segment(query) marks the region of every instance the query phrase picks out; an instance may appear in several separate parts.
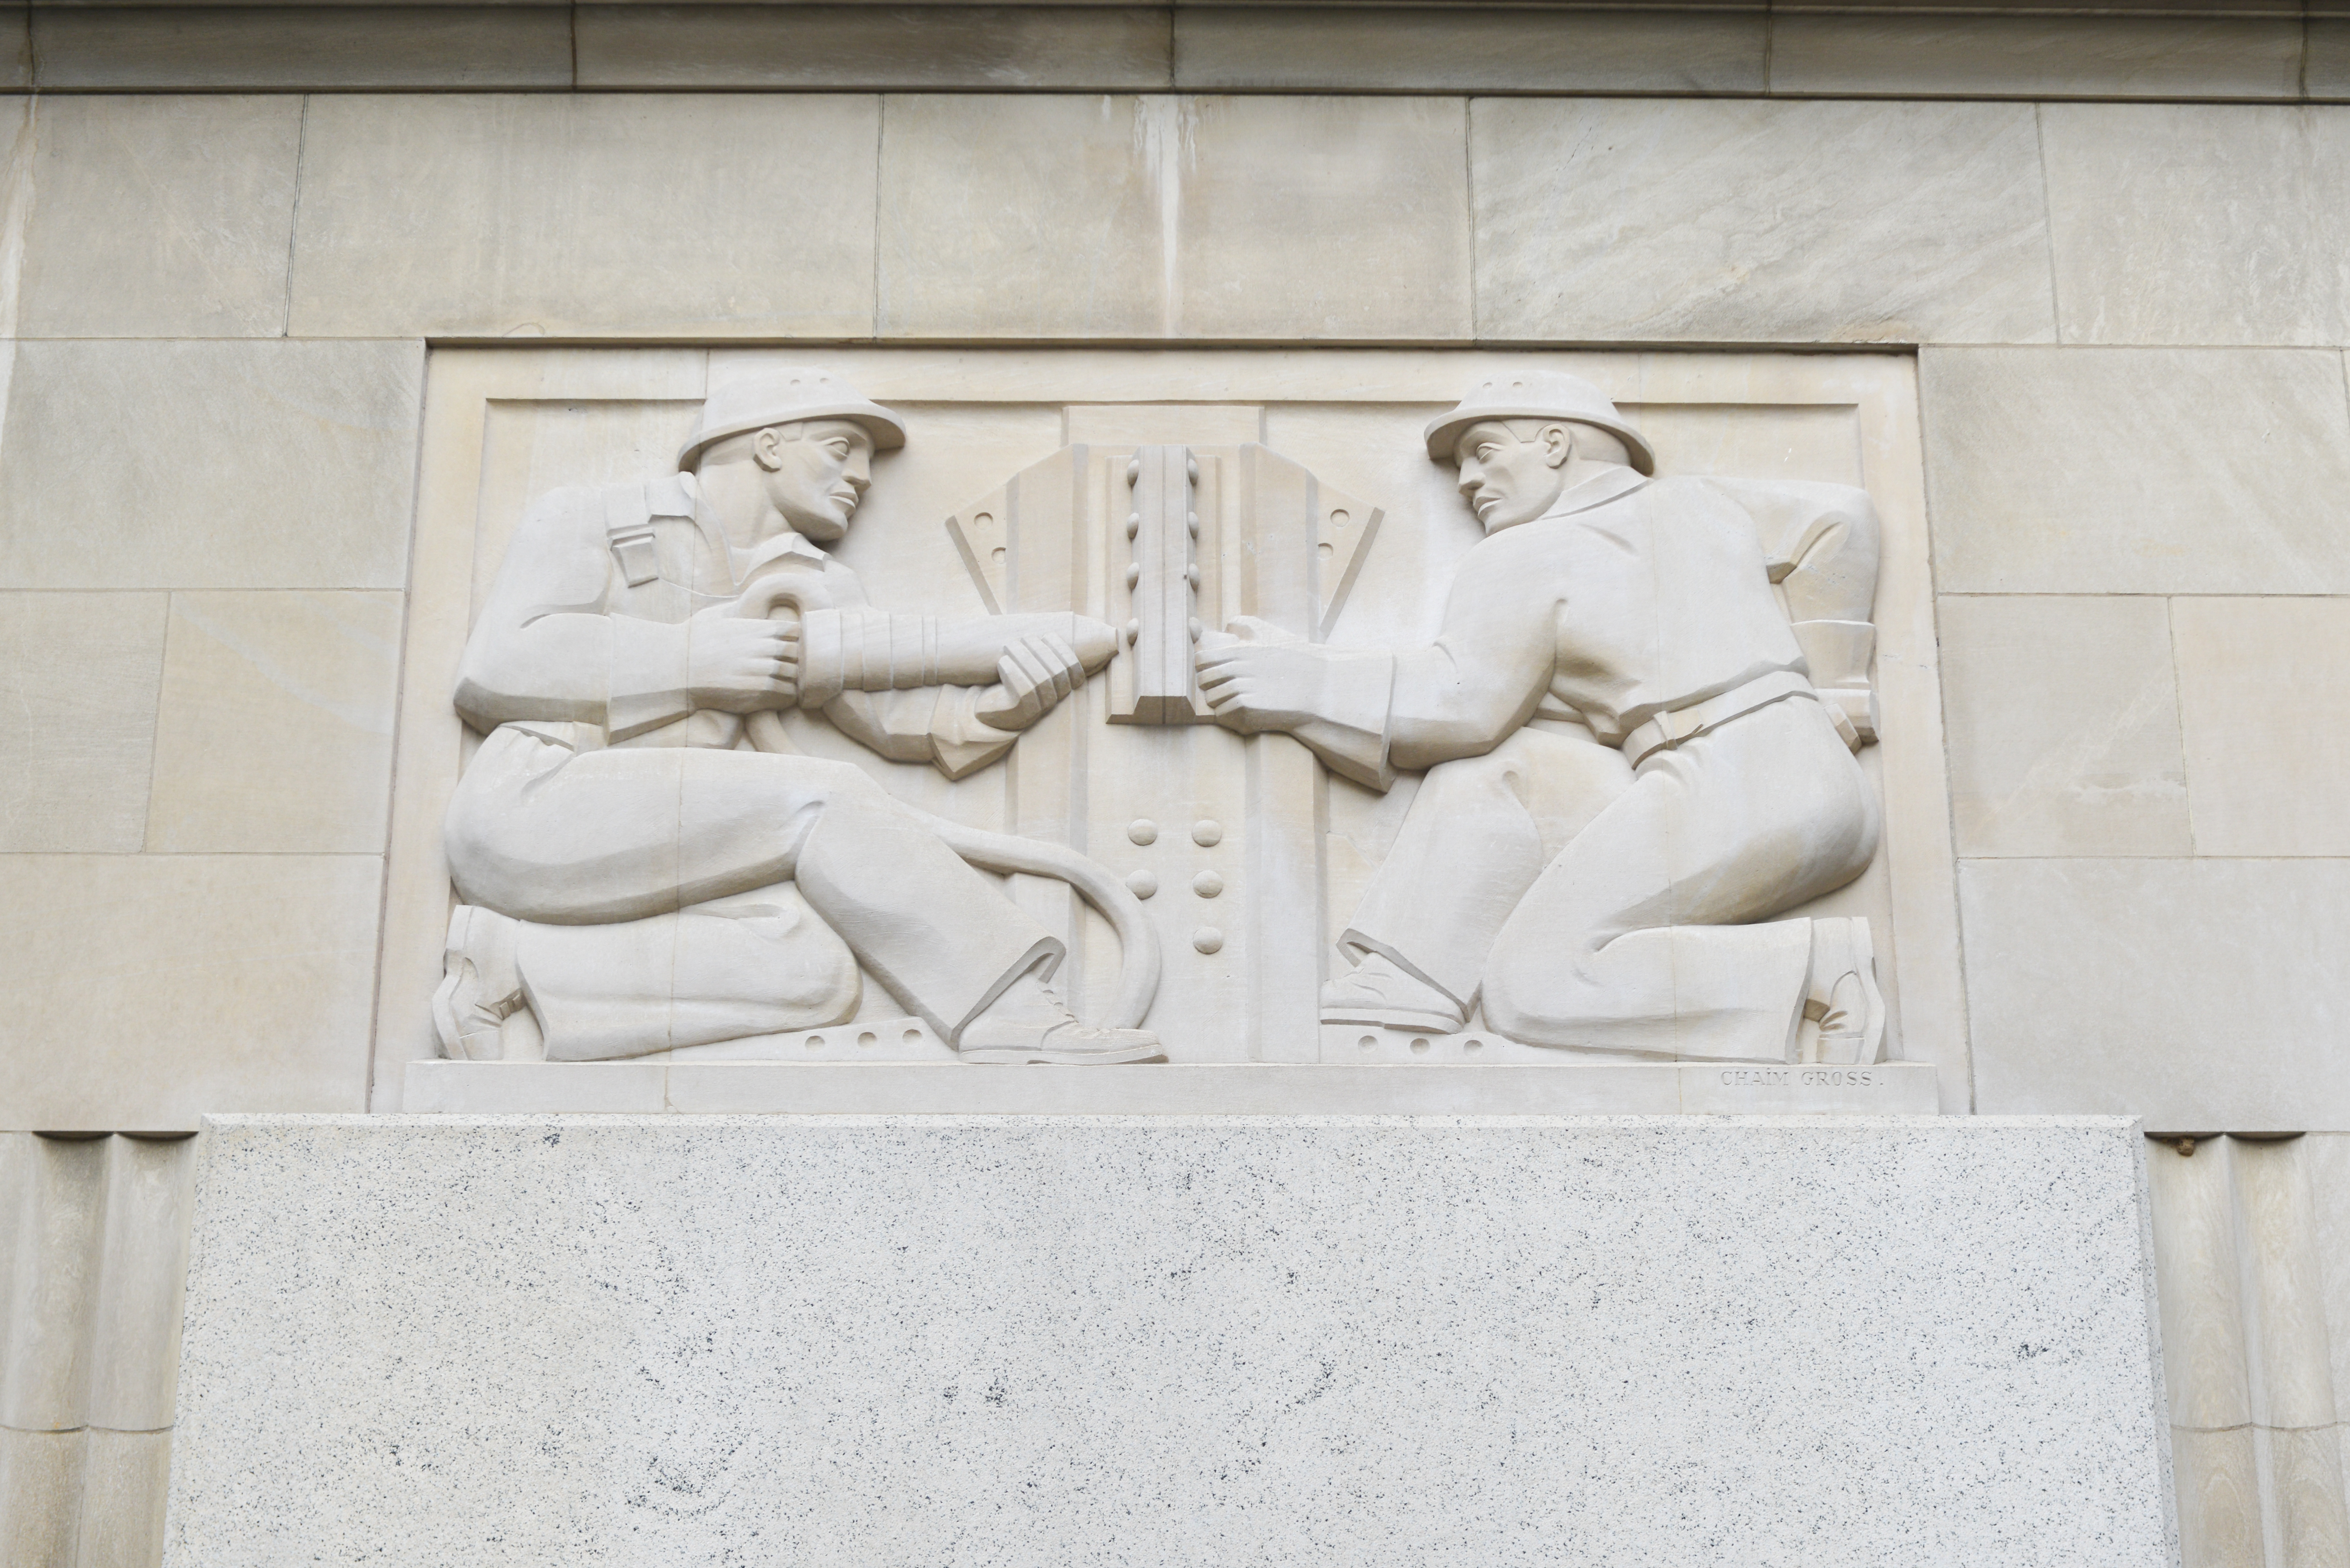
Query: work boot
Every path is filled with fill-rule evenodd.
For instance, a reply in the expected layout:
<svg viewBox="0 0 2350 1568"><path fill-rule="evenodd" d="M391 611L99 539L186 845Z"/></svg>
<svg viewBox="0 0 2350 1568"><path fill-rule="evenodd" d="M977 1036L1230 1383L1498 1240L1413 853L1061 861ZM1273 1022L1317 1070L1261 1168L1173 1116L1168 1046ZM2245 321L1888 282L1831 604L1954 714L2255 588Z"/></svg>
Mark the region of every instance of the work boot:
<svg viewBox="0 0 2350 1568"><path fill-rule="evenodd" d="M1155 1034L1147 1031L1088 1025L1076 1019L1055 991L1032 976L1023 976L962 1030L955 1043L960 1058L977 1063L1107 1064L1161 1058L1164 1053Z"/></svg>
<svg viewBox="0 0 2350 1568"><path fill-rule="evenodd" d="M434 1020L445 1056L458 1060L502 1060L501 1023L525 1002L515 959L518 921L483 908L460 905L452 913L444 950L445 975L432 1000Z"/></svg>
<svg viewBox="0 0 2350 1568"><path fill-rule="evenodd" d="M1867 919L1856 918L1814 918L1812 921L1812 957L1803 1016L1819 1024L1819 1061L1829 1064L1869 1064L1880 1060L1887 1010L1874 971L1873 946Z"/></svg>
<svg viewBox="0 0 2350 1568"><path fill-rule="evenodd" d="M1324 984L1321 992L1321 1022L1333 1024L1372 1024L1389 1028L1442 1033L1457 1033L1465 1026L1465 1010L1443 992L1408 972L1386 956L1373 952L1349 974Z"/></svg>

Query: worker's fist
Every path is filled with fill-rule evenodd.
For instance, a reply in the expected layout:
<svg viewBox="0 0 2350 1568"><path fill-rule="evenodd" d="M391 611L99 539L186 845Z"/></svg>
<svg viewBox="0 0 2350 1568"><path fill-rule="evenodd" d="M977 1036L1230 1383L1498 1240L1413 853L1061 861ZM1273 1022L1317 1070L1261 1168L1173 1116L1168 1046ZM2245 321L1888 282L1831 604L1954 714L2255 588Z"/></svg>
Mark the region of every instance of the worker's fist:
<svg viewBox="0 0 2350 1568"><path fill-rule="evenodd" d="M739 713L791 707L796 700L800 632L797 619L774 620L743 618L733 607L721 605L699 612L687 623L688 692L699 707Z"/></svg>
<svg viewBox="0 0 2350 1568"><path fill-rule="evenodd" d="M991 727L1009 732L1024 731L1086 681L1086 658L1069 639L1055 634L1021 638L1008 645L998 664L999 682L980 692L975 715Z"/></svg>
<svg viewBox="0 0 2350 1568"><path fill-rule="evenodd" d="M1219 722L1244 733L1293 730L1318 717L1326 680L1326 663L1322 649L1254 618L1239 618L1227 633L1204 633L1195 649L1195 663L1201 690Z"/></svg>

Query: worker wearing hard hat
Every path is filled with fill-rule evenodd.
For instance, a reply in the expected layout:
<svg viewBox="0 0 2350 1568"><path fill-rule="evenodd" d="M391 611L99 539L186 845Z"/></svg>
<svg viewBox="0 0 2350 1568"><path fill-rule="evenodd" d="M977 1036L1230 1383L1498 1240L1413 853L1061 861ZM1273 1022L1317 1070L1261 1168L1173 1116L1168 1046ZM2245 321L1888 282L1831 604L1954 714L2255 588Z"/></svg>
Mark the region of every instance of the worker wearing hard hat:
<svg viewBox="0 0 2350 1568"><path fill-rule="evenodd" d="M551 1058L604 1058L837 1023L858 1008L860 962L965 1057L1018 1061L1118 1061L1157 1054L1149 1033L1083 1025L1045 985L1060 942L852 763L743 747L746 722L795 706L892 760L931 763L954 778L989 763L1112 655L1112 628L1077 617L997 617L961 626L872 609L854 572L821 547L843 537L871 480L871 455L904 444L900 421L827 374L799 370L722 387L708 400L672 474L647 483L552 492L521 522L466 645L454 698L459 712L486 737L452 798L443 837L459 895L435 1017L451 1056L501 1054L508 1017L527 1004Z"/></svg>
<svg viewBox="0 0 2350 1568"><path fill-rule="evenodd" d="M1866 682L1877 524L1865 495L1846 488L1657 479L1650 444L1595 387L1566 375L1527 370L1489 379L1425 431L1430 458L1458 465L1459 488L1487 535L1461 562L1434 643L1400 650L1356 651L1267 638L1260 628L1201 639L1201 684L1220 720L1238 730L1290 730L1343 773L1383 789L1399 769L1429 770L1396 843L1348 923L1340 945L1357 966L1324 988L1323 1020L1430 1032L1459 1031L1481 1004L1486 1029L1530 1044L1716 1059L1786 1059L1808 1015L1830 1060L1875 1060L1884 1025L1866 920L1769 919L1856 878L1877 849L1879 808L1852 752L1870 730ZM1773 588L1773 566L1789 578L1784 606Z"/></svg>

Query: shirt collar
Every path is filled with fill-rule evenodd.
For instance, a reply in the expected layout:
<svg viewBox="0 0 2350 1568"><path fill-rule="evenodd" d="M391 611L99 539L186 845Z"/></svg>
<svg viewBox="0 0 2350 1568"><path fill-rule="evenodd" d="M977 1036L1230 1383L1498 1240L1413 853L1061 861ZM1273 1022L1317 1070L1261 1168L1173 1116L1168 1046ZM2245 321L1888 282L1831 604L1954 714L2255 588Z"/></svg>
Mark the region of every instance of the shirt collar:
<svg viewBox="0 0 2350 1568"><path fill-rule="evenodd" d="M702 501L696 474L682 472L678 476L693 510L694 520L716 558L727 561L734 584L744 582L761 567L785 556L797 556L821 566L832 558L816 545L789 528L747 550L733 548L721 524Z"/></svg>
<svg viewBox="0 0 2350 1568"><path fill-rule="evenodd" d="M1590 510L1627 495L1648 483L1648 478L1628 466L1612 465L1564 493L1544 514L1544 518L1565 516Z"/></svg>

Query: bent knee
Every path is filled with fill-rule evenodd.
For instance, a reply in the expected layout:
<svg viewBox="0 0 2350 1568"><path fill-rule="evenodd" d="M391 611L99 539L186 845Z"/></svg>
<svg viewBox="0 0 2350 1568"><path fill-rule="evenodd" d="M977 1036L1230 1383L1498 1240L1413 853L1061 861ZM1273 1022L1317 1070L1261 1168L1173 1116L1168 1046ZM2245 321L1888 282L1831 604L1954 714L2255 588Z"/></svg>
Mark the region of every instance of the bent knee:
<svg viewBox="0 0 2350 1568"><path fill-rule="evenodd" d="M1540 1041L1594 1015L1603 999L1597 987L1582 973L1582 962L1590 955L1581 946L1567 940L1537 944L1523 939L1497 942L1482 980L1480 999L1486 1027L1514 1039Z"/></svg>

